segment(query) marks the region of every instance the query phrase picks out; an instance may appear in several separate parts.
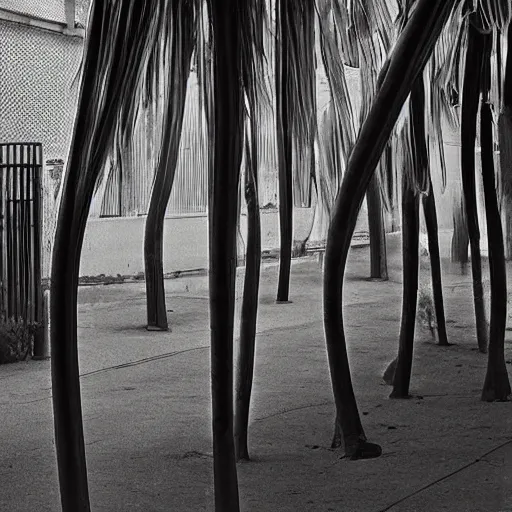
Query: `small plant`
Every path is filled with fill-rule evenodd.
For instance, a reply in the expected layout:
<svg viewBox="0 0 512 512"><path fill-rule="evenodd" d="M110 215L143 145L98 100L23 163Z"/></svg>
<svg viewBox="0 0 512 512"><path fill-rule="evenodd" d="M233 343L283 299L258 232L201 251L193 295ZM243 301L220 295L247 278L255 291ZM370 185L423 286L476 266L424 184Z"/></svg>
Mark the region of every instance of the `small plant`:
<svg viewBox="0 0 512 512"><path fill-rule="evenodd" d="M436 339L435 330L437 327L435 312L431 290L428 287L420 286L418 293L417 318L418 323L424 327L428 327L432 335L433 339Z"/></svg>
<svg viewBox="0 0 512 512"><path fill-rule="evenodd" d="M430 257L428 241L428 235L425 233L420 233L419 238L419 245L420 257L423 258Z"/></svg>
<svg viewBox="0 0 512 512"><path fill-rule="evenodd" d="M0 364L12 363L25 360L32 355L33 344L33 340L37 325L35 324L27 324L21 317L20 319L0 317Z"/></svg>
<svg viewBox="0 0 512 512"><path fill-rule="evenodd" d="M297 258L305 256L307 252L306 249L307 240L295 240L293 241L292 252L292 258Z"/></svg>

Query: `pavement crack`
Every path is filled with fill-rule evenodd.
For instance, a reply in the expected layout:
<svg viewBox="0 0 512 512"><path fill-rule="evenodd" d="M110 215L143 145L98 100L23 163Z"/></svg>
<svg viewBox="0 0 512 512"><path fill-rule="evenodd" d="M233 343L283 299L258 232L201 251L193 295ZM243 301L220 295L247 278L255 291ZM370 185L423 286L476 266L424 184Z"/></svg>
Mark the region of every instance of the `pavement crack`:
<svg viewBox="0 0 512 512"><path fill-rule="evenodd" d="M310 404L293 408L285 409L281 410L277 412L266 416L260 417L255 419L255 421L261 421L281 415L287 413L305 409L315 407L319 407L327 405L331 405L334 403L331 401L327 401L325 402Z"/></svg>
<svg viewBox="0 0 512 512"><path fill-rule="evenodd" d="M386 512L391 509L397 505L438 484L465 470L470 467L482 461L486 457L504 447L512 443L512 438L493 448L474 460L455 470L443 476L415 491L396 501L388 506L384 508L379 510L378 512Z"/></svg>
<svg viewBox="0 0 512 512"><path fill-rule="evenodd" d="M174 356L194 351L204 350L210 348L208 344L207 346L202 346L158 355L118 365L111 366L88 372L83 373L79 375L80 378L87 377L106 372L121 369L127 368L144 364L151 362L170 358ZM49 396L28 401L17 403L20 405L26 405L50 399L54 396L51 393ZM11 402L7 405L13 405Z"/></svg>
<svg viewBox="0 0 512 512"><path fill-rule="evenodd" d="M146 358L121 364L103 368L80 374L80 377L87 377L101 373L107 372L109 371L127 368L144 364L151 362L170 358L174 356L194 351L208 349L211 347L208 345L205 346L195 347L194 348L186 349L180 351L176 351Z"/></svg>

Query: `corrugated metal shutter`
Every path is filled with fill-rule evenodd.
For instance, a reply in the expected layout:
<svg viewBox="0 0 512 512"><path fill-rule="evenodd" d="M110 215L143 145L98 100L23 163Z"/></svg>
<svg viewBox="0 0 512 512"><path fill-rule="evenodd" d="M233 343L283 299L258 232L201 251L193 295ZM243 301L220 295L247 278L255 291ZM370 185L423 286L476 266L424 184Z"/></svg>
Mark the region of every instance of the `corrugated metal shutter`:
<svg viewBox="0 0 512 512"><path fill-rule="evenodd" d="M207 209L208 177L207 156L207 140L206 123L199 109L199 90L196 75L192 72L189 82L185 107L182 136L180 143L179 154L174 184L167 210L167 215L180 215L206 213Z"/></svg>

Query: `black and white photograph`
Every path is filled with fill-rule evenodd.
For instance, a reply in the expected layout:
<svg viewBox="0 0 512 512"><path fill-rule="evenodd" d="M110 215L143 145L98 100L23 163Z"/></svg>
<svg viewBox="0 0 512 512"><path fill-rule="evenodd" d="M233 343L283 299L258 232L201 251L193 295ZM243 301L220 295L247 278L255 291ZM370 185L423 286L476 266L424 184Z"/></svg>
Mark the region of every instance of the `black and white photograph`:
<svg viewBox="0 0 512 512"><path fill-rule="evenodd" d="M512 512L512 47L512 0L0 0L0 512Z"/></svg>

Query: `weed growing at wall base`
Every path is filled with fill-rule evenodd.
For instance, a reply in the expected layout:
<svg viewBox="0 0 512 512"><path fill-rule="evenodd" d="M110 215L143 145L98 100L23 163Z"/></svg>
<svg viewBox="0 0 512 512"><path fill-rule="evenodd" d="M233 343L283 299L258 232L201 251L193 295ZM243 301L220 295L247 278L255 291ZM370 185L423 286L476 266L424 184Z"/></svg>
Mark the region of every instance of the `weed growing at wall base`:
<svg viewBox="0 0 512 512"><path fill-rule="evenodd" d="M0 320L0 364L12 363L25 360L32 355L34 334L37 328L37 324L27 324L21 317L17 320L14 318L8 318L2 317Z"/></svg>

